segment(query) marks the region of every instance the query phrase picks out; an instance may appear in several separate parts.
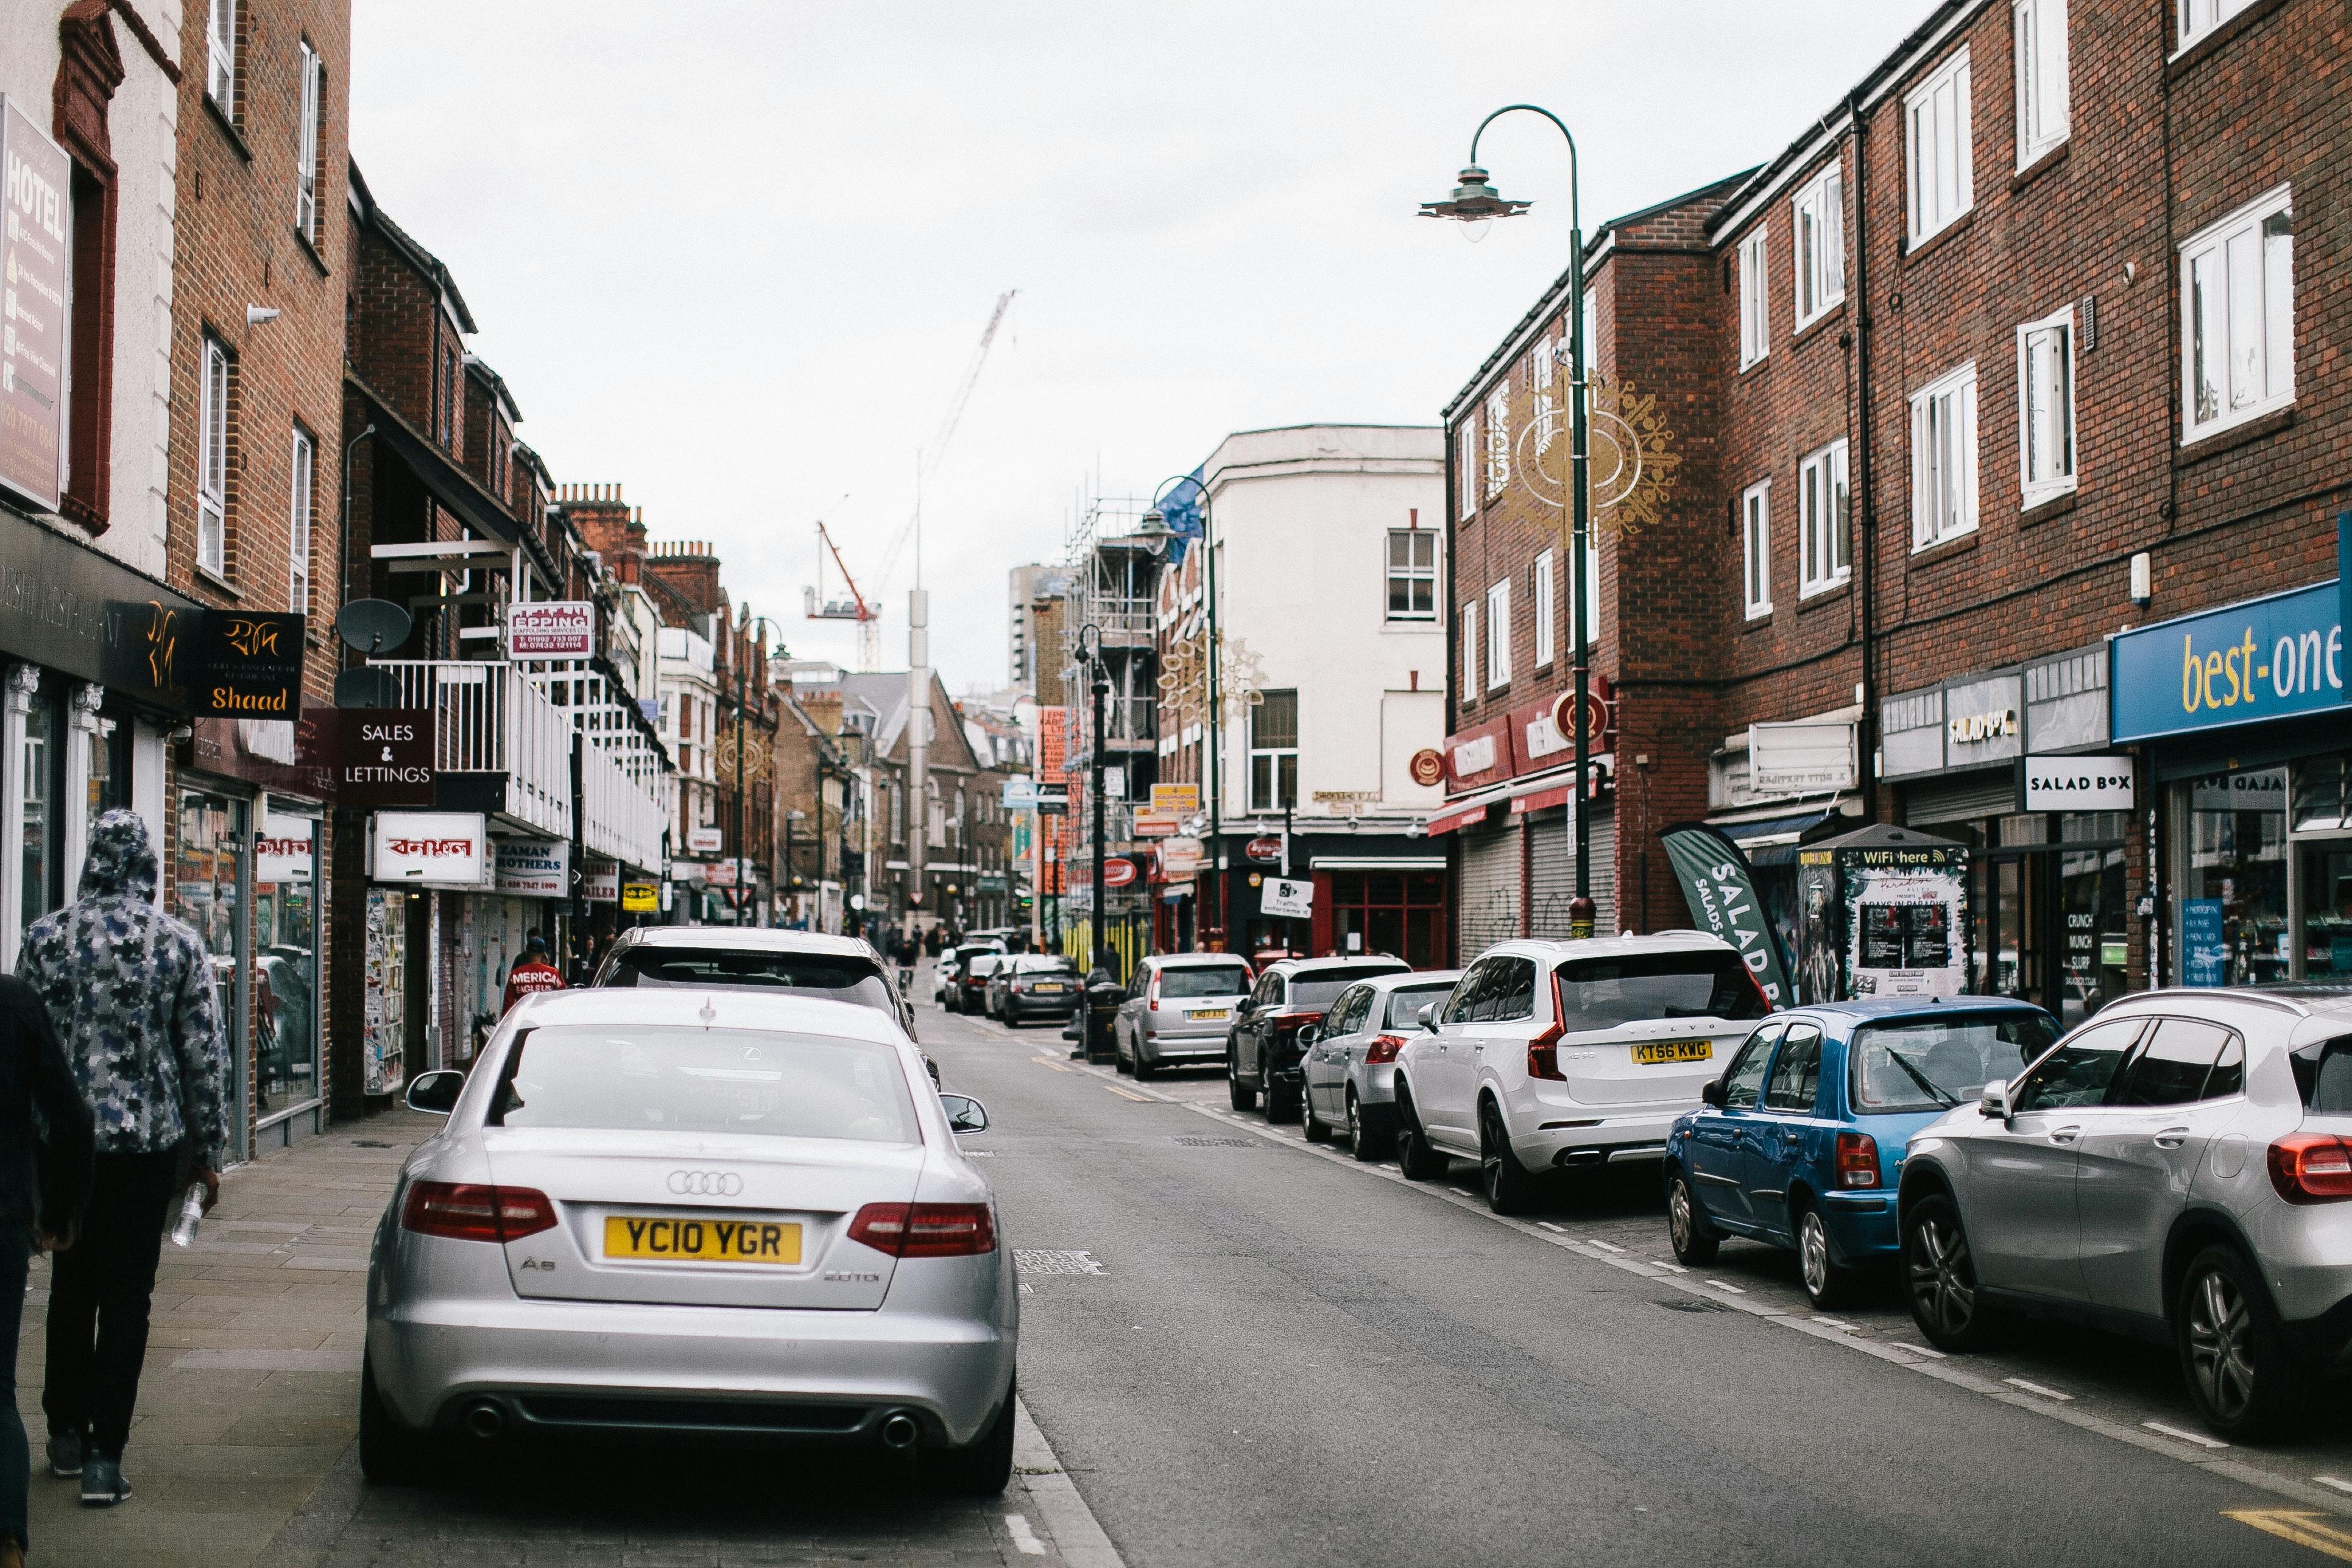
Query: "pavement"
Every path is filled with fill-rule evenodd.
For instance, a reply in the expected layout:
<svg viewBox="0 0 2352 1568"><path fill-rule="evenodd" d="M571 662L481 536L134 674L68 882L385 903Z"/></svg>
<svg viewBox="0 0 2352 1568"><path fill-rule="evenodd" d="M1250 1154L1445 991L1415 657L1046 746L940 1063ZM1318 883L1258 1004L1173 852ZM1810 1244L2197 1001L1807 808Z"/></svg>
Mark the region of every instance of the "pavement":
<svg viewBox="0 0 2352 1568"><path fill-rule="evenodd" d="M136 1495L115 1510L82 1510L71 1483L34 1479L35 1563L343 1568L359 1564L1022 1564L1456 1568L1465 1562L1623 1563L1672 1554L1758 1564L2352 1563L2352 1438L2334 1428L2287 1449L2217 1448L2200 1436L2160 1354L2088 1335L2041 1334L1994 1357L1937 1357L1890 1299L1827 1319L1807 1310L1784 1257L1736 1246L1703 1275L1673 1266L1653 1187L1635 1180L1570 1190L1549 1210L1513 1220L1487 1214L1468 1179L1422 1185L1228 1110L1220 1076L1179 1074L1143 1085L1068 1059L1057 1030L947 1016L926 1005L919 1027L950 1087L984 1100L994 1124L967 1146L992 1178L1023 1279L1023 1415L1014 1488L987 1502L939 1500L866 1458L673 1452L646 1446L466 1454L452 1478L427 1489L368 1488L353 1449L366 1242L403 1157L436 1123L404 1112L372 1119L233 1172L194 1247L166 1250L140 1415L126 1458ZM37 1442L43 1271L34 1279L19 1358L20 1400Z"/></svg>

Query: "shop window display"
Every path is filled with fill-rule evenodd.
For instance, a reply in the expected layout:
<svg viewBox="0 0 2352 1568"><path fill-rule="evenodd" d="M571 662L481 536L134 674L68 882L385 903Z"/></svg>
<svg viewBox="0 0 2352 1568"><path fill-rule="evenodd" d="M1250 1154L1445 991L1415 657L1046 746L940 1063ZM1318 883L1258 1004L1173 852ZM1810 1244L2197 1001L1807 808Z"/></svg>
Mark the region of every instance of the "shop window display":
<svg viewBox="0 0 2352 1568"><path fill-rule="evenodd" d="M2292 952L2288 923L2286 771L2282 768L2217 774L2197 781L2189 787L2187 853L2179 901L2179 973L2183 984L2195 987L2247 984L2287 979Z"/></svg>
<svg viewBox="0 0 2352 1568"><path fill-rule="evenodd" d="M271 815L257 845L254 896L256 941L254 987L256 1117L263 1120L319 1098L318 1053L320 1003L318 971L320 824L316 820Z"/></svg>
<svg viewBox="0 0 2352 1568"><path fill-rule="evenodd" d="M20 760L24 789L20 839L22 868L20 929L27 928L60 901L52 882L58 875L59 823L57 783L61 739L57 703L45 693L37 693L26 716Z"/></svg>
<svg viewBox="0 0 2352 1568"><path fill-rule="evenodd" d="M239 902L238 863L245 805L240 802L198 791L187 791L180 796L180 827L171 912L193 928L212 958L213 973L225 1010L233 1008L241 922Z"/></svg>

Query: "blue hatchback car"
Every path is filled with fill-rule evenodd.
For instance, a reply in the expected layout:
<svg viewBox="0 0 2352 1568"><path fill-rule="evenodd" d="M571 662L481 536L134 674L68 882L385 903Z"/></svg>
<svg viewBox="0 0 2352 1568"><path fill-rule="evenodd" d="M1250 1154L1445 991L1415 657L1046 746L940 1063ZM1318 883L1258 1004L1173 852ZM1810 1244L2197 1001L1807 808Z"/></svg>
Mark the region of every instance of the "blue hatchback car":
<svg viewBox="0 0 2352 1568"><path fill-rule="evenodd" d="M1986 1081L2013 1079L2057 1040L2060 1026L2042 1007L2000 997L1836 1002L1771 1014L1732 1054L1723 1076L1703 1087L1703 1106L1678 1118L1669 1131L1664 1173L1672 1248L1684 1264L1711 1263L1724 1237L1738 1237L1796 1249L1807 1294L1817 1308L1832 1309L1850 1295L1861 1272L1900 1256L1895 1202L1906 1146L1911 1135L1957 1104L1975 1100Z"/></svg>

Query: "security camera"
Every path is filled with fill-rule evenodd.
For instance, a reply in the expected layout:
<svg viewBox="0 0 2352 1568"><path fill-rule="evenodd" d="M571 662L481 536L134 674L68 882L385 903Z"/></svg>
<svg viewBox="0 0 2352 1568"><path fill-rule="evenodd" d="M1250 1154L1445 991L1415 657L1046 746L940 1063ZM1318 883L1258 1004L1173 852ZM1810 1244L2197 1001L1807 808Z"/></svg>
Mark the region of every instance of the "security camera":
<svg viewBox="0 0 2352 1568"><path fill-rule="evenodd" d="M250 305L246 308L246 317L248 326L257 326L276 320L282 312L277 308Z"/></svg>

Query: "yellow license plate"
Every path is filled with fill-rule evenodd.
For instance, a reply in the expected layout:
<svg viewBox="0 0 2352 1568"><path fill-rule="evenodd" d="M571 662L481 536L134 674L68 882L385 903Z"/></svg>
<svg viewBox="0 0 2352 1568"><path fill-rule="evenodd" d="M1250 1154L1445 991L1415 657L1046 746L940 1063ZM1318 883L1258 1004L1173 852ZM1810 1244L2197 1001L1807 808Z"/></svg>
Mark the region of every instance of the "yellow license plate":
<svg viewBox="0 0 2352 1568"><path fill-rule="evenodd" d="M1187 1014L1188 1019L1200 1020L1223 1020L1231 1016L1231 1008L1219 1008L1192 1011Z"/></svg>
<svg viewBox="0 0 2352 1568"><path fill-rule="evenodd" d="M1061 993L1066 989L1062 983L1038 983L1032 989L1036 993Z"/></svg>
<svg viewBox="0 0 2352 1568"><path fill-rule="evenodd" d="M642 1261L798 1265L802 1256L802 1226L796 1223L710 1218L612 1215L605 1221L604 1257L608 1259Z"/></svg>
<svg viewBox="0 0 2352 1568"><path fill-rule="evenodd" d="M1636 1065L1660 1065L1706 1061L1712 1058L1712 1042L1698 1040L1636 1043L1631 1047L1633 1063Z"/></svg>

